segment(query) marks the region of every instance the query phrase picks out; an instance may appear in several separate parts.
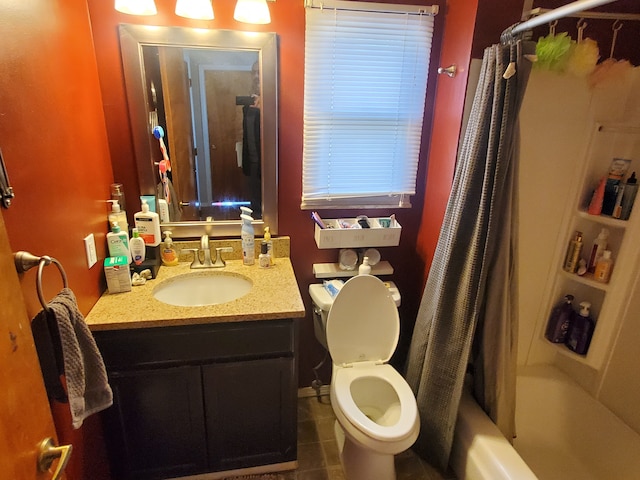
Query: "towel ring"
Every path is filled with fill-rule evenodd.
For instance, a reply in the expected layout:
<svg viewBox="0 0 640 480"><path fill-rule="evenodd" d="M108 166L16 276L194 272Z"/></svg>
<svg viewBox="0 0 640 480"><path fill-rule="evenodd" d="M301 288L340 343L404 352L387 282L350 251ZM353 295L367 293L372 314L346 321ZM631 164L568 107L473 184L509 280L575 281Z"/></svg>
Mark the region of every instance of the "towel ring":
<svg viewBox="0 0 640 480"><path fill-rule="evenodd" d="M62 278L64 288L68 288L68 281L67 276L60 262L56 259L47 255L39 257L24 251L20 251L14 254L14 261L16 269L19 273L24 273L37 265L38 267L36 282L37 295L41 304L46 311L50 311L48 305L44 297L42 289L42 274L44 267L53 263L58 269Z"/></svg>

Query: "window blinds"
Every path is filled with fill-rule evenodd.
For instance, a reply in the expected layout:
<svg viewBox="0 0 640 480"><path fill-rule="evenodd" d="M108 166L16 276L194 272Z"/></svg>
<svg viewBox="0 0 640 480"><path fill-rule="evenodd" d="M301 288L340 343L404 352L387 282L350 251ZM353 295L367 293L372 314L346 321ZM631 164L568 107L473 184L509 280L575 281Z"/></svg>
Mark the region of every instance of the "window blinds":
<svg viewBox="0 0 640 480"><path fill-rule="evenodd" d="M324 8L306 8L303 173L302 208L403 205L409 195L415 194L416 176L424 111L428 68L434 21L431 15L405 12L386 12Z"/></svg>

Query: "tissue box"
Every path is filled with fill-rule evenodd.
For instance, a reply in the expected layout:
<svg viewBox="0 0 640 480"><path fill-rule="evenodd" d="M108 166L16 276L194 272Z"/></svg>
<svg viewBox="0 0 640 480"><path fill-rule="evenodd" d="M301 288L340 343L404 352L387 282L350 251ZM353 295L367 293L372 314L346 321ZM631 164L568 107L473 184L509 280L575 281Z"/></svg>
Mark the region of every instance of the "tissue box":
<svg viewBox="0 0 640 480"><path fill-rule="evenodd" d="M108 290L110 294L131 291L131 278L129 272L129 266L127 256L118 256L116 257L109 257L104 260L104 269Z"/></svg>

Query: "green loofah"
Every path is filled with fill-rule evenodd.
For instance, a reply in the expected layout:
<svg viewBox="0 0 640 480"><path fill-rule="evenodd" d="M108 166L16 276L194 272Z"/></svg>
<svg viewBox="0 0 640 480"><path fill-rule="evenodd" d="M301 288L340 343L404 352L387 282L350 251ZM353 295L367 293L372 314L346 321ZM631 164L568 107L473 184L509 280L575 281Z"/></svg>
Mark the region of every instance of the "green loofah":
<svg viewBox="0 0 640 480"><path fill-rule="evenodd" d="M563 71L565 67L568 55L572 45L572 41L567 32L564 32L556 35L550 34L545 37L541 37L538 41L536 47L536 53L538 60L534 65L537 68L559 71Z"/></svg>

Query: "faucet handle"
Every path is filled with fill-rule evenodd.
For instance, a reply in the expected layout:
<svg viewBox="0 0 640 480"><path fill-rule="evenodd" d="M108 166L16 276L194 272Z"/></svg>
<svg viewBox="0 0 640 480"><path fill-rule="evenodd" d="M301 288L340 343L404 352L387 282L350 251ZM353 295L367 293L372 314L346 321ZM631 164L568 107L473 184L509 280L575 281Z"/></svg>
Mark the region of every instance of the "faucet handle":
<svg viewBox="0 0 640 480"><path fill-rule="evenodd" d="M222 258L221 252L233 252L233 248L231 247L216 247L216 258L214 264L213 262L213 267L217 267L219 268L223 267L227 264L226 263Z"/></svg>
<svg viewBox="0 0 640 480"><path fill-rule="evenodd" d="M199 255L199 249L195 248L189 248L185 249L181 249L180 253L185 252L193 252L194 256L194 258L191 264L190 268L197 268L201 266L202 266L202 264Z"/></svg>

